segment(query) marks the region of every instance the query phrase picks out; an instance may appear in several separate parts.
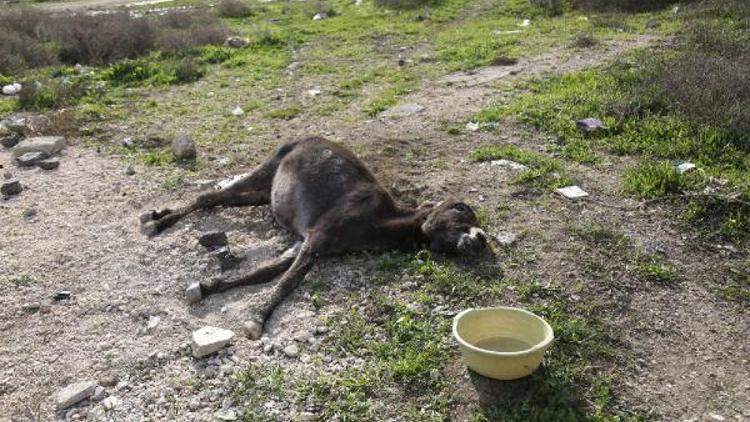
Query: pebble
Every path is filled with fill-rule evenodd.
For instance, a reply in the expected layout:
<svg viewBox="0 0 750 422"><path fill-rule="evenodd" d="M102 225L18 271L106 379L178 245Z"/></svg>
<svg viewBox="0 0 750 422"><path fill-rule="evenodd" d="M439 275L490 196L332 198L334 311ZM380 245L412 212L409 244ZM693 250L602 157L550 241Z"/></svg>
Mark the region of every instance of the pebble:
<svg viewBox="0 0 750 422"><path fill-rule="evenodd" d="M315 327L315 334L318 335L323 335L329 332L329 327L324 325L319 325Z"/></svg>
<svg viewBox="0 0 750 422"><path fill-rule="evenodd" d="M23 186L21 186L21 182L17 180L10 180L3 183L0 187L0 194L6 197L9 196L17 195L23 191Z"/></svg>
<svg viewBox="0 0 750 422"><path fill-rule="evenodd" d="M285 355L290 358L296 358L299 354L299 347L295 344L291 344L283 349Z"/></svg>
<svg viewBox="0 0 750 422"><path fill-rule="evenodd" d="M175 157L180 160L192 160L196 158L197 154L196 146L194 142L186 133L183 133L173 141L171 145L171 150Z"/></svg>
<svg viewBox="0 0 750 422"><path fill-rule="evenodd" d="M328 14L324 12L320 12L315 14L312 19L315 21L323 20L328 18Z"/></svg>
<svg viewBox="0 0 750 422"><path fill-rule="evenodd" d="M159 316L153 315L151 316L150 316L146 327L147 331L151 331L155 329L158 325L159 324L161 319Z"/></svg>
<svg viewBox="0 0 750 422"><path fill-rule="evenodd" d="M74 383L67 386L58 392L57 395L56 401L58 409L64 409L80 402L92 396L96 389L96 383L92 381L82 381L80 382Z"/></svg>
<svg viewBox="0 0 750 422"><path fill-rule="evenodd" d="M242 326L242 330L244 335L249 338L253 340L260 338L262 331L262 325L254 321L250 320L251 321L245 321Z"/></svg>
<svg viewBox="0 0 750 422"><path fill-rule="evenodd" d="M36 151L32 152L28 152L16 157L16 164L21 167L30 167L38 164L49 157L48 153L40 151Z"/></svg>
<svg viewBox="0 0 750 422"><path fill-rule="evenodd" d="M467 131L474 132L478 131L480 128L480 124L477 122L468 122L467 124L466 122L465 128Z"/></svg>
<svg viewBox="0 0 750 422"><path fill-rule="evenodd" d="M133 166L131 165L130 165L126 168L125 173L126 175L131 176L136 174L136 172Z"/></svg>
<svg viewBox="0 0 750 422"><path fill-rule="evenodd" d="M101 404L104 408L104 409L108 411L118 407L121 402L120 399L115 396L110 396L103 400Z"/></svg>
<svg viewBox="0 0 750 422"><path fill-rule="evenodd" d="M235 116L241 116L245 113L244 111L241 107L237 106L234 110L233 108L232 114Z"/></svg>
<svg viewBox="0 0 750 422"><path fill-rule="evenodd" d="M44 170L53 170L58 168L60 164L60 160L56 157L52 157L38 162L38 166Z"/></svg>
<svg viewBox="0 0 750 422"><path fill-rule="evenodd" d="M193 332L191 345L192 351L194 357L200 357L208 355L222 349L225 346L230 343L235 334L232 331L215 327L207 326Z"/></svg>

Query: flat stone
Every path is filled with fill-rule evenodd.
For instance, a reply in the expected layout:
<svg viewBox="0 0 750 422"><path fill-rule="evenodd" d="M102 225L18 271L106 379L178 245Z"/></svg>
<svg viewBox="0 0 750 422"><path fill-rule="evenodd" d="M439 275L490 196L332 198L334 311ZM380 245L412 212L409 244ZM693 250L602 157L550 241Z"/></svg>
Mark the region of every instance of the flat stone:
<svg viewBox="0 0 750 422"><path fill-rule="evenodd" d="M676 171L680 174L683 174L692 170L696 169L696 165L692 163L688 162L683 162L675 166Z"/></svg>
<svg viewBox="0 0 750 422"><path fill-rule="evenodd" d="M61 390L57 394L56 401L58 409L64 409L76 404L92 396L96 389L96 383L93 381L83 381L71 384Z"/></svg>
<svg viewBox="0 0 750 422"><path fill-rule="evenodd" d="M601 120L594 118L587 118L576 121L576 125L580 131L584 133L584 134L588 134L596 132L596 131L608 129Z"/></svg>
<svg viewBox="0 0 750 422"><path fill-rule="evenodd" d="M386 110L380 113L379 116L381 118L395 118L406 117L417 113L425 109L424 107L416 104L401 104Z"/></svg>
<svg viewBox="0 0 750 422"><path fill-rule="evenodd" d="M222 231L215 231L207 233L200 236L199 240L199 244L211 251L227 246L228 241L226 233Z"/></svg>
<svg viewBox="0 0 750 422"><path fill-rule="evenodd" d="M60 160L56 157L52 157L38 162L38 166L43 169L46 170L53 170L58 168L60 164Z"/></svg>
<svg viewBox="0 0 750 422"><path fill-rule="evenodd" d="M21 135L25 134L27 127L27 122L25 118L15 117L10 117L2 120L2 125L12 132Z"/></svg>
<svg viewBox="0 0 750 422"><path fill-rule="evenodd" d="M45 136L43 137L39 137L27 138L15 146L12 151L14 158L30 152L43 152L51 156L61 151L66 145L64 136Z"/></svg>
<svg viewBox="0 0 750 422"><path fill-rule="evenodd" d="M66 300L70 299L70 298L72 294L70 291L60 291L53 296L53 300L56 301Z"/></svg>
<svg viewBox="0 0 750 422"><path fill-rule="evenodd" d="M283 349L283 351L286 356L290 358L296 358L299 354L299 347L295 344L291 344Z"/></svg>
<svg viewBox="0 0 750 422"><path fill-rule="evenodd" d="M193 332L191 345L192 351L194 357L202 357L220 350L230 343L235 334L232 331L215 327L207 326Z"/></svg>
<svg viewBox="0 0 750 422"><path fill-rule="evenodd" d="M49 157L49 153L38 151L34 152L28 152L21 155L16 158L16 162L18 166L23 167L30 167L34 166L38 164Z"/></svg>
<svg viewBox="0 0 750 422"><path fill-rule="evenodd" d="M515 171L523 171L528 170L529 166L524 165L510 160L504 159L497 160L492 160L489 165L498 167L505 168Z"/></svg>
<svg viewBox="0 0 750 422"><path fill-rule="evenodd" d="M23 188L19 181L15 180L4 181L0 188L0 194L6 197L16 195L22 192Z"/></svg>
<svg viewBox="0 0 750 422"><path fill-rule="evenodd" d="M560 188L555 190L555 192L569 199L578 199L590 196L589 194L579 187L574 185L575 186L571 186Z"/></svg>

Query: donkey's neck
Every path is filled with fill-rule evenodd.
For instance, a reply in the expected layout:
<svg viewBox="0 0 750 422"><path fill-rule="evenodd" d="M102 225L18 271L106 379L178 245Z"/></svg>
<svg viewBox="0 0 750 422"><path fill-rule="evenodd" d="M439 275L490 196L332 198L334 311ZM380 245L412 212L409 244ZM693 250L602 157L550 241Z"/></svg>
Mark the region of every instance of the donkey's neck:
<svg viewBox="0 0 750 422"><path fill-rule="evenodd" d="M398 207L392 216L386 219L383 224L383 234L385 243L391 248L402 249L408 249L414 246L425 244L427 240L422 231L421 227L425 221L429 213L430 209L417 209L402 207Z"/></svg>

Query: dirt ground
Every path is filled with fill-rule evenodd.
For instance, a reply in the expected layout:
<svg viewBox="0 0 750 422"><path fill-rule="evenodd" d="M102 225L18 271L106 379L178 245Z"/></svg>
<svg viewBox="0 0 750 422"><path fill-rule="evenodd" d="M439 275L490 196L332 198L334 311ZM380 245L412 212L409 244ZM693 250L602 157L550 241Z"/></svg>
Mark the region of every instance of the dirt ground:
<svg viewBox="0 0 750 422"><path fill-rule="evenodd" d="M136 175L126 175L126 162L70 141L57 171L17 169L7 151L0 152L0 164L26 187L21 195L0 203L0 258L4 292L0 299L0 416L36 418L40 420L83 418L84 412L55 413L54 394L70 381L94 379L123 401L113 420L213 420L217 411L231 407L222 396L226 376L254 359L289 362L282 355L263 353L263 344L240 336L243 317L264 292L263 286L223 293L192 307L183 302L183 292L189 283L216 275L215 263L197 243L199 234L212 230L226 230L233 250L247 257L247 264L278 253L292 240L272 224L268 209L223 209L196 213L155 239L148 239L139 233L138 216L141 211L190 198L200 189L196 180L175 192L163 187L160 168L135 166ZM611 316L641 359L622 387L623 400L652 409L659 420L750 420L750 320L739 305L719 300L710 290L724 274L717 267L721 250L702 245L669 223L668 209L645 207L620 195L616 175L628 165L627 158L610 157L602 168L575 167L592 199L575 204L556 197L545 198L546 207L515 194L511 173L466 161L468 150L500 141L539 149L544 137L511 125L499 132L475 132L452 137L439 129L442 122L466 119L497 96L492 84L550 72L566 72L601 62L631 48L659 43L655 38L645 37L603 45L599 51L570 55L558 50L511 65L449 76L403 98L400 102L421 104L425 111L396 120L342 118L325 122L291 121L278 129L279 141L317 131L358 151L388 187L398 184L405 190L433 200L452 194L483 205L507 204L511 210L502 227L489 227L527 233L515 248L533 251L537 258L528 268L515 269L562 286L572 281L580 270L581 246L564 230L569 223L585 220L619 227L636 242L658 245L665 258L678 269L679 281L674 287L644 285L613 291L597 286L615 306ZM307 278L308 282L278 309L267 326L268 338L280 347L301 336L309 339L301 357L314 355L321 339L313 334L322 317L336 309L336 298L365 278L355 259L341 258L323 261ZM192 330L211 324L238 332L232 347L213 361L196 361L185 351ZM332 279L331 306L316 312L310 297L310 279ZM196 397L185 387L209 367L220 368L206 396ZM416 148L424 153L415 160L398 159ZM72 292L70 300L52 300L63 289ZM387 145L396 151L392 157L381 153ZM158 316L158 325L146 328Z"/></svg>

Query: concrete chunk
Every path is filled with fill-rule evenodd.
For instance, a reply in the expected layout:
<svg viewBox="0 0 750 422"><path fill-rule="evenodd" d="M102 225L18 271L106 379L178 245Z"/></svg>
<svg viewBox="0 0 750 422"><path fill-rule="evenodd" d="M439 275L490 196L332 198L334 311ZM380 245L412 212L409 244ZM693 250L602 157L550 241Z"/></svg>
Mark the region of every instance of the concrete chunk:
<svg viewBox="0 0 750 422"><path fill-rule="evenodd" d="M578 199L583 198L589 196L589 194L579 187L574 185L575 186L570 186L557 189L555 192L569 199Z"/></svg>
<svg viewBox="0 0 750 422"><path fill-rule="evenodd" d="M41 137L35 137L26 139L16 145L13 149L13 157L15 158L30 152L43 152L49 155L52 155L57 153L64 149L66 145L64 137L58 136L45 136Z"/></svg>
<svg viewBox="0 0 750 422"><path fill-rule="evenodd" d="M83 381L68 385L57 393L57 405L58 409L64 409L74 405L92 396L96 388L96 383L93 381Z"/></svg>
<svg viewBox="0 0 750 422"><path fill-rule="evenodd" d="M210 326L207 326L193 332L191 346L194 357L200 357L205 356L220 350L228 344L235 335L232 331Z"/></svg>

